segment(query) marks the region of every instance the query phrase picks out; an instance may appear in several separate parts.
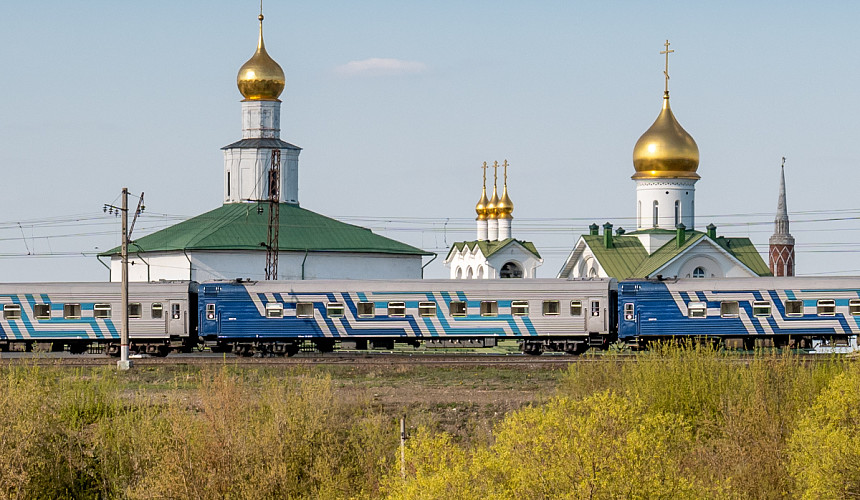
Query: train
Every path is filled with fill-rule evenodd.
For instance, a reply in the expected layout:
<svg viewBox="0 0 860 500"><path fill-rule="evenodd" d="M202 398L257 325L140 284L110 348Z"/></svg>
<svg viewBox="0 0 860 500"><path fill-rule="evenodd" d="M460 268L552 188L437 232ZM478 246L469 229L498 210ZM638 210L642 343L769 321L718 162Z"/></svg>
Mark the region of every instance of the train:
<svg viewBox="0 0 860 500"><path fill-rule="evenodd" d="M578 355L590 349L606 349L613 345L642 349L656 341L687 338L743 349L765 346L810 349L816 346L856 346L860 325L860 277L763 277L755 278L628 280L603 279L385 280L233 281L130 283L128 305L130 352L157 356L203 349L240 355L293 355L306 348L318 351L392 349L398 344L434 348L493 347L504 339L518 342L523 353L537 355L550 351ZM122 307L119 283L0 283L0 351L33 349L36 345L49 346L51 350L81 353L97 350L118 356Z"/></svg>

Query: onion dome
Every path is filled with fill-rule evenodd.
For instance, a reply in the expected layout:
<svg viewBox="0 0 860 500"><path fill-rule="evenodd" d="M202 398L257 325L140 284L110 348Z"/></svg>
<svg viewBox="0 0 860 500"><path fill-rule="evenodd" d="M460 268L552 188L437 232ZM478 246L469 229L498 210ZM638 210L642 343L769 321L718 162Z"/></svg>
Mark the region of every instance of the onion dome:
<svg viewBox="0 0 860 500"><path fill-rule="evenodd" d="M477 215L477 220L486 220L488 216L488 212L487 207L489 203L486 192L486 187L484 186L482 191L482 195L475 208Z"/></svg>
<svg viewBox="0 0 860 500"><path fill-rule="evenodd" d="M489 219L494 219L498 218L498 213L497 206L500 200L497 193L495 184L494 182L493 192L492 196L489 201L486 205L487 217Z"/></svg>
<svg viewBox="0 0 860 500"><path fill-rule="evenodd" d="M503 193L496 206L497 214L499 219L512 219L512 214L514 207L512 202L508 195L506 184L503 188Z"/></svg>
<svg viewBox="0 0 860 500"><path fill-rule="evenodd" d="M633 161L636 172L632 177L634 180L656 178L671 178L697 179L701 177L696 173L699 162L699 151L695 141L681 126L676 119L670 108L668 90L664 94L663 108L654 123L639 139L634 147Z"/></svg>
<svg viewBox="0 0 860 500"><path fill-rule="evenodd" d="M285 76L281 66L269 56L264 46L262 25L263 15L258 16L260 22L258 46L254 55L240 68L237 78L237 86L246 100L277 100L285 86Z"/></svg>

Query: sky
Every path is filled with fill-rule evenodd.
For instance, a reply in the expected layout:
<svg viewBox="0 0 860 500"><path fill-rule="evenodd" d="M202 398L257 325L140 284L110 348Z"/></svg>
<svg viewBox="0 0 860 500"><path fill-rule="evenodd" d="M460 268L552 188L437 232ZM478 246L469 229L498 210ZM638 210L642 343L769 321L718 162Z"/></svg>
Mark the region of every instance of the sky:
<svg viewBox="0 0 860 500"><path fill-rule="evenodd" d="M282 95L281 138L303 148L299 165L300 206L439 254L426 268L425 277L446 277L442 262L452 242L475 239L474 207L481 194L481 163L509 160L508 189L514 204L513 237L534 242L545 261L537 276L554 278L577 239L593 221L633 229L636 198L631 151L639 136L655 121L662 103L665 39L671 41L670 88L674 115L699 144L696 227L717 224L718 235L750 237L765 257L776 208L781 157L785 157L788 206L800 275L860 274L860 204L855 196L860 164L860 63L860 2L700 2L448 1L268 2L264 5L267 52L284 68L287 85ZM94 255L120 244L120 220L102 211L103 204L118 204L121 188L144 194L146 210L133 228L136 238L220 206L223 192L223 147L241 138L240 96L235 82L238 69L256 50L258 3L250 0L156 1L4 2L0 5L0 166L0 281L108 280L108 271Z"/></svg>

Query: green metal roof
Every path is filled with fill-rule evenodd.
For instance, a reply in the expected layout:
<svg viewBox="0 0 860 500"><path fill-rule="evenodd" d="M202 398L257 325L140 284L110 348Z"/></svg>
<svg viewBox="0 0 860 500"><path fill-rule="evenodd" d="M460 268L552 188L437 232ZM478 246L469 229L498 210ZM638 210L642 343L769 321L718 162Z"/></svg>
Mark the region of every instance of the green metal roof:
<svg viewBox="0 0 860 500"><path fill-rule="evenodd" d="M231 203L220 207L172 226L135 240L130 247L131 252L156 252L186 250L265 250L263 245L267 240L269 214L267 204L243 203ZM279 209L279 227L278 242L280 251L355 252L412 255L434 255L421 249L375 234L369 229L341 222L291 204L281 203ZM104 256L116 255L121 251L119 246L99 255ZM263 208L262 213L258 213L258 206Z"/></svg>
<svg viewBox="0 0 860 500"><path fill-rule="evenodd" d="M687 249L708 235L698 231L686 231L685 243L678 247L674 238L649 255L636 235L644 233L661 234L675 233L675 231L652 229L621 235L613 235L613 248L605 248L603 235L583 235L582 237L605 271L609 276L620 280L632 278L646 278L658 270ZM722 236L713 241L722 248L759 276L770 276L769 268L748 238L728 238Z"/></svg>
<svg viewBox="0 0 860 500"><path fill-rule="evenodd" d="M455 249L461 251L466 247L471 251L477 246L481 251L485 258L489 258L492 254L496 253L514 242L518 243L528 251L540 259L541 257L533 243L531 242L509 238L504 240L494 241L481 240L458 242L454 243L446 258L447 259Z"/></svg>

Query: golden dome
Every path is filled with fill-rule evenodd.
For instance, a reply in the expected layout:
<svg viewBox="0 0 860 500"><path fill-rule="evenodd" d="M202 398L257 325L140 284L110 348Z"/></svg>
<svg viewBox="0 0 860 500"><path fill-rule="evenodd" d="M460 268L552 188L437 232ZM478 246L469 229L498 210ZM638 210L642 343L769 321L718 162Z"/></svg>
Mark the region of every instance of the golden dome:
<svg viewBox="0 0 860 500"><path fill-rule="evenodd" d="M700 179L696 172L699 164L699 153L697 145L693 138L683 129L676 119L670 108L668 90L664 94L663 108L654 123L638 140L634 148L633 161L636 172L632 179L671 178Z"/></svg>
<svg viewBox="0 0 860 500"><path fill-rule="evenodd" d="M285 76L281 66L269 56L264 46L262 26L263 17L261 13L258 18L260 22L258 48L254 55L240 68L237 78L237 84L240 91L246 100L277 100L285 86Z"/></svg>
<svg viewBox="0 0 860 500"><path fill-rule="evenodd" d="M498 213L497 206L499 202L499 197L498 197L495 184L494 185L493 192L492 196L489 201L486 205L487 218L491 219L495 219L498 217Z"/></svg>
<svg viewBox="0 0 860 500"><path fill-rule="evenodd" d="M512 219L512 214L514 207L512 202L508 195L506 185L503 188L503 192L501 197L496 205L497 215L498 219Z"/></svg>
<svg viewBox="0 0 860 500"><path fill-rule="evenodd" d="M478 216L476 220L486 220L488 215L487 205L490 204L486 194L486 188L484 185L481 198L476 205L475 209Z"/></svg>

